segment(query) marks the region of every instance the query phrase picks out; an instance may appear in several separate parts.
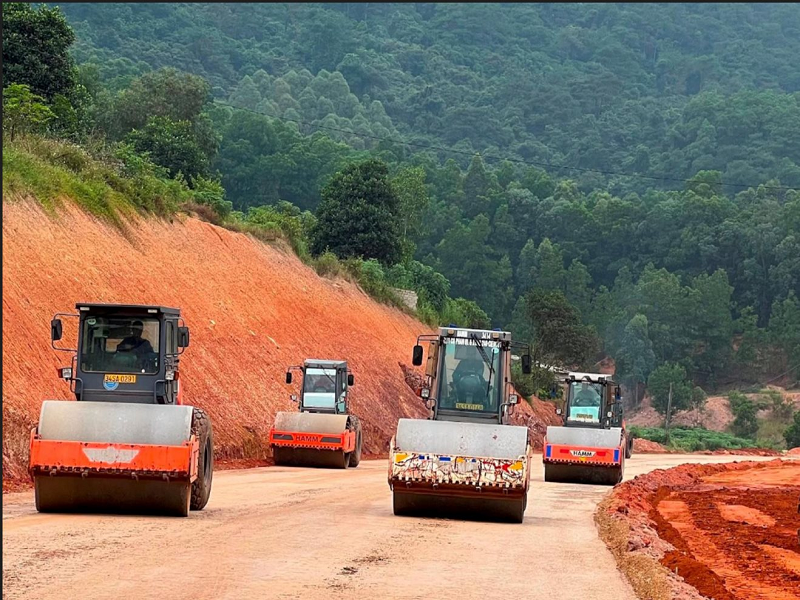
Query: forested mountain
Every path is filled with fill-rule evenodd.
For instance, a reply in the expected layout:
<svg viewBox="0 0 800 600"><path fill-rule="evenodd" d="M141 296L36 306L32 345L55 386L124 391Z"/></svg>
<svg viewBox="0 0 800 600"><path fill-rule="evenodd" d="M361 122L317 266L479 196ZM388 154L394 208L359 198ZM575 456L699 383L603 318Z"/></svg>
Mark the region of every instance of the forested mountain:
<svg viewBox="0 0 800 600"><path fill-rule="evenodd" d="M404 140L459 149L468 154L454 157L465 167L472 152L603 171L640 173L659 178L689 178L699 170L718 169L728 183L750 183L777 177L784 185L800 186L800 71L800 12L791 4L379 4L297 4L68 4L62 8L78 34L74 53L79 62L96 62L104 78L119 86L150 69L169 66L200 75L211 83L214 95L275 117L286 117L378 136L401 133ZM586 190L608 184L613 193L675 187L675 182L611 177L565 169L557 174L575 179ZM377 142L330 131L329 135L357 147L373 147Z"/></svg>
<svg viewBox="0 0 800 600"><path fill-rule="evenodd" d="M110 146L129 171L151 162L226 219L245 224L282 228L297 250L345 260L367 259L358 268L366 284L406 287L420 292L420 314L430 322L454 319L471 325L511 327L515 337L534 340L540 358L589 367L606 354L615 359L619 376L632 387L656 374L688 378L709 389L730 382L800 377L800 30L800 9L790 4L295 4L70 4L60 7L74 31L74 90L54 95L24 68L12 83L30 84L56 115L42 130L92 148ZM24 47L4 39L4 63L27 60ZM375 218L387 227L380 236L363 235Z"/></svg>

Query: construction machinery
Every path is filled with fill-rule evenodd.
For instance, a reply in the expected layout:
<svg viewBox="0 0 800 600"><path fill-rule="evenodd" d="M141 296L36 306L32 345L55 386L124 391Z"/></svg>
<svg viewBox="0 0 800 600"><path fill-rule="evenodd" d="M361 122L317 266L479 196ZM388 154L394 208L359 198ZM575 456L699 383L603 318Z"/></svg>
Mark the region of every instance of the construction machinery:
<svg viewBox="0 0 800 600"><path fill-rule="evenodd" d="M512 355L512 349L524 349L522 371L529 374L531 365L528 345L512 342L510 333L498 330L477 330L451 326L440 328L438 334L419 336L413 352L413 365L421 366L423 358L422 340L429 343L425 383L419 394L424 399L429 412L428 419L399 419L396 434L390 444L388 481L393 494L394 515L441 515L521 523L527 503L531 446L527 427L509 425L509 419L519 398L512 388L510 371L511 361L520 357Z"/></svg>
<svg viewBox="0 0 800 600"><path fill-rule="evenodd" d="M213 468L213 435L210 419L203 410L183 403L179 359L189 343L189 331L182 321L179 309L159 306L78 303L77 314L56 314L51 323L52 348L72 353L71 366L59 369L59 376L68 382L76 401L43 401L38 425L31 433L29 471L34 481L36 509L41 512L113 512L122 513L188 515L190 510L202 510L207 504L211 491ZM74 349L57 346L63 335L62 317L78 318L77 344Z"/></svg>
<svg viewBox="0 0 800 600"><path fill-rule="evenodd" d="M543 449L544 475L545 481L558 482L590 483L614 485L622 480L625 460L631 456L633 440L626 428L623 416L620 388L609 375L590 373L570 372L562 376L565 394L565 406L556 410L557 414L562 415L563 422L562 426L548 426Z"/></svg>
<svg viewBox="0 0 800 600"><path fill-rule="evenodd" d="M362 431L359 419L349 412L349 387L354 385L354 378L345 361L307 359L302 366L291 366L286 374L286 384L292 384L292 370L300 371L303 376L301 395L291 395L292 401L299 402L299 412L278 412L269 434L269 442L276 465L285 465L340 468L357 467L361 459L362 447Z"/></svg>

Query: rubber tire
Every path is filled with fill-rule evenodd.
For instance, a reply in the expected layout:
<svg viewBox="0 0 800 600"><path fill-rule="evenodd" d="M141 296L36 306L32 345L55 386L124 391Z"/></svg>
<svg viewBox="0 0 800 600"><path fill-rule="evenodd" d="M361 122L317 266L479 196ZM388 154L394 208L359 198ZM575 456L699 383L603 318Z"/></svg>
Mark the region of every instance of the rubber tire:
<svg viewBox="0 0 800 600"><path fill-rule="evenodd" d="M193 408L191 432L199 442L199 447L197 471L197 477L191 486L191 501L190 506L191 510L202 510L209 501L212 486L214 459L213 432L210 419L202 409Z"/></svg>
<svg viewBox="0 0 800 600"><path fill-rule="evenodd" d="M356 433L356 445L354 451L350 454L349 463L349 467L354 468L358 466L360 462L362 453L362 430L360 421L357 417L350 415L350 423L352 428Z"/></svg>
<svg viewBox="0 0 800 600"><path fill-rule="evenodd" d="M631 457L633 450L633 437L626 437L625 458L627 459L631 458Z"/></svg>

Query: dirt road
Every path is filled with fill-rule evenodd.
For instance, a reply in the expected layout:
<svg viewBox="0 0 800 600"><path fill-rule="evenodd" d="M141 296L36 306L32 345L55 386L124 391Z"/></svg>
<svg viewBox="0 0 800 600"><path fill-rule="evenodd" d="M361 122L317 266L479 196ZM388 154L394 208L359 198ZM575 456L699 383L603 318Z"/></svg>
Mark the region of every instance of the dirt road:
<svg viewBox="0 0 800 600"><path fill-rule="evenodd" d="M635 597L594 529L592 512L608 487L543 483L541 460L535 460L528 506L523 525L393 517L384 461L364 461L356 470L334 471L286 468L217 472L208 508L185 519L81 515L45 515L34 512L32 493L8 494L3 497L3 592L6 599L127 598L185 600L261 598L457 598L461 600L484 598L628 600ZM627 464L626 477L687 462L724 462L738 458L725 456L635 455Z"/></svg>

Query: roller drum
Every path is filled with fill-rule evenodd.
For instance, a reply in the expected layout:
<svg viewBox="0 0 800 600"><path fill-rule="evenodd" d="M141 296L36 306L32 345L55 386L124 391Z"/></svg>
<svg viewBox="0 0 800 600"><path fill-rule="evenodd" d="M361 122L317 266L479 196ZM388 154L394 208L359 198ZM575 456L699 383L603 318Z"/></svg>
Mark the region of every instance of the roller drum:
<svg viewBox="0 0 800 600"><path fill-rule="evenodd" d="M42 406L37 432L41 440L143 445L180 446L191 439L192 407L121 403L59 401L45 401ZM191 496L191 482L150 477L144 478L108 473L96 472L84 477L77 473L37 474L34 479L36 509L42 512L91 512L188 516Z"/></svg>

